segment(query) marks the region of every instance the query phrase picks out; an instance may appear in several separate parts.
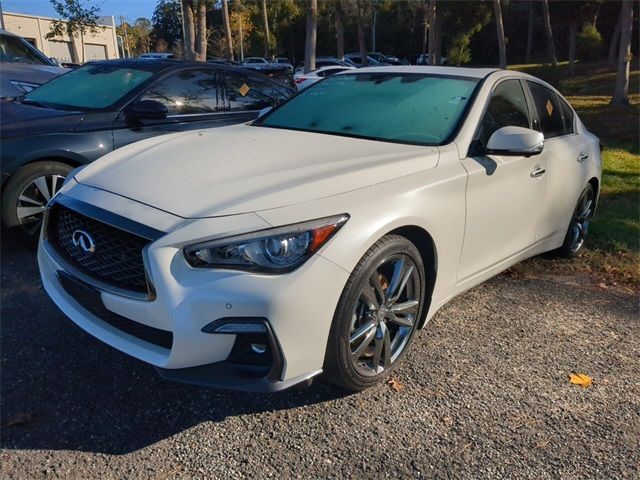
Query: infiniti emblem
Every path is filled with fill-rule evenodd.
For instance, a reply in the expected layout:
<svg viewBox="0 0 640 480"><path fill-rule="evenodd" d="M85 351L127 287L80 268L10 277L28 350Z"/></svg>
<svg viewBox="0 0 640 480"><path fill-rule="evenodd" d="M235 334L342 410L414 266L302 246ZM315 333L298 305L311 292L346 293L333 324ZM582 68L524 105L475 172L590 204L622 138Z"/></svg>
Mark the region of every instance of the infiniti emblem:
<svg viewBox="0 0 640 480"><path fill-rule="evenodd" d="M74 246L80 250L85 253L93 253L95 250L95 243L93 239L90 234L83 230L74 230L72 237L72 242Z"/></svg>

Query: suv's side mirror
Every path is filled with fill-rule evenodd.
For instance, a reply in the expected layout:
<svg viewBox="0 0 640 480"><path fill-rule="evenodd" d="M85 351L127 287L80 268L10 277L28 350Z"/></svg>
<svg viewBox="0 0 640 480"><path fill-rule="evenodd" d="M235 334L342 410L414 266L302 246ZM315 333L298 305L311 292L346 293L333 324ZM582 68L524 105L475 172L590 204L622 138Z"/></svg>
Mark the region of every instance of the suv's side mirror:
<svg viewBox="0 0 640 480"><path fill-rule="evenodd" d="M272 110L273 110L273 107L266 107L262 109L261 109L259 113L257 118L260 119Z"/></svg>
<svg viewBox="0 0 640 480"><path fill-rule="evenodd" d="M527 156L539 154L543 151L544 145L544 135L540 132L526 128L514 126L507 126L499 129L492 134L487 144L485 153L499 155L518 155Z"/></svg>
<svg viewBox="0 0 640 480"><path fill-rule="evenodd" d="M143 100L132 105L129 110L133 117L137 119L153 119L158 120L166 118L168 114L168 108L163 104L153 100Z"/></svg>

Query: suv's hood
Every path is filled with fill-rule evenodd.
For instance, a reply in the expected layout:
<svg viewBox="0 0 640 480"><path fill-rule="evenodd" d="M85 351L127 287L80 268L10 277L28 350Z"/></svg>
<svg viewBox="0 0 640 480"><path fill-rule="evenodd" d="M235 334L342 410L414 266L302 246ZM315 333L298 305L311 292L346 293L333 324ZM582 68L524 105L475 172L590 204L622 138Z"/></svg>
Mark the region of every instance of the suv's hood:
<svg viewBox="0 0 640 480"><path fill-rule="evenodd" d="M24 136L32 137L36 135L51 133L61 133L72 131L81 121L85 117L85 112L64 111L48 108L43 108L11 101L0 101L0 138L8 138Z"/></svg>
<svg viewBox="0 0 640 480"><path fill-rule="evenodd" d="M117 150L81 170L75 178L78 182L118 194L186 218L228 215L269 209L335 195L432 168L438 163L438 148L406 145L295 131L245 125L227 127L174 134L143 141Z"/></svg>

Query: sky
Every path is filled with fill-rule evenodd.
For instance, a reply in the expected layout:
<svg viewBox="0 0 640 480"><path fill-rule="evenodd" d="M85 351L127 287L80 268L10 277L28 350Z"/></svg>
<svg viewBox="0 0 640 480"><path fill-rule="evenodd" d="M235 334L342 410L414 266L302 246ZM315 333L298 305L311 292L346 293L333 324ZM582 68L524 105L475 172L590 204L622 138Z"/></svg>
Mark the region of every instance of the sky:
<svg viewBox="0 0 640 480"><path fill-rule="evenodd" d="M116 22L120 24L119 17L120 15L124 16L127 21L131 22L140 17L151 18L157 2L156 0L90 0L92 4L98 6L101 10L100 15L112 15L116 17ZM55 17L56 13L49 0L0 0L3 10L8 12L23 13L44 16Z"/></svg>

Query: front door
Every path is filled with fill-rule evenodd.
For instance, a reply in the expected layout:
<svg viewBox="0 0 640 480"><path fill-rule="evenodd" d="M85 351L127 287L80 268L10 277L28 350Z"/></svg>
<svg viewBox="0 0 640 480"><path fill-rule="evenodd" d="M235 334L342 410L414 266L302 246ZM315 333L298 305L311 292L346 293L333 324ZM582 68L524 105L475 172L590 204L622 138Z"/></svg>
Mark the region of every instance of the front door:
<svg viewBox="0 0 640 480"><path fill-rule="evenodd" d="M520 79L505 79L495 86L477 131L469 156L461 161L468 173L466 197L466 222L464 242L458 273L458 283L466 281L530 246L535 242L536 225L544 196L545 180L543 158L538 155L528 156L505 156L477 154L473 152L482 152L492 134L500 128L507 126L532 127L530 110Z"/></svg>

